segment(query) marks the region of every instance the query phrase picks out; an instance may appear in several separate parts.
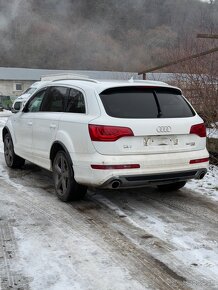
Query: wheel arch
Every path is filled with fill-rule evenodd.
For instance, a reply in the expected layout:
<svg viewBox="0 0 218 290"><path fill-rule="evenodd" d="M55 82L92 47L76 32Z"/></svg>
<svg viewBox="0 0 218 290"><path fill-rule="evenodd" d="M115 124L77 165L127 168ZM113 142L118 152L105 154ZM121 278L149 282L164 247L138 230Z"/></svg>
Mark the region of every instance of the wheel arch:
<svg viewBox="0 0 218 290"><path fill-rule="evenodd" d="M13 126L12 125L11 119L10 116L6 124L3 128L2 133L2 141L4 141L5 136L8 132L9 133L12 139L12 141L15 148L16 146L16 137ZM16 148L13 149L16 151Z"/></svg>
<svg viewBox="0 0 218 290"><path fill-rule="evenodd" d="M8 127L5 126L2 131L2 140L4 141L5 136L8 132L11 136L11 134L9 130Z"/></svg>
<svg viewBox="0 0 218 290"><path fill-rule="evenodd" d="M55 157L58 151L62 151L61 150L65 152L67 155L72 165L72 160L68 150L66 146L60 141L55 141L52 145L50 152L50 156L51 164L52 166Z"/></svg>

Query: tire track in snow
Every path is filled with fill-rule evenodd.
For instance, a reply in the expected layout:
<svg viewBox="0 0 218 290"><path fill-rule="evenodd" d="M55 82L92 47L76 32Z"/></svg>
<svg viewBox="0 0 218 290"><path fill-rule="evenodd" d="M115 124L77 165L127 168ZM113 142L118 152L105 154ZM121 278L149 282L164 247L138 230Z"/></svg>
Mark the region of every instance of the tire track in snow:
<svg viewBox="0 0 218 290"><path fill-rule="evenodd" d="M158 216L157 212L153 209L150 213L145 211L149 208L140 201L136 201L135 195L131 192L131 196L126 197L126 200L128 200L128 206L126 206L125 200L123 197L119 197L119 194L113 194L115 195L110 197L108 192L105 194L104 195L98 194L92 195L92 198L109 208L119 216L123 216L122 220L126 220L126 222L139 228L147 229L148 233L148 238L151 239L155 236L154 232L155 230L155 225L148 227L149 221L145 219L146 215L150 215ZM153 256L165 263L166 265L170 265L170 268L180 275L187 278L188 285L197 287L194 289L207 289L208 286L211 289L216 289L216 285L217 281L213 275L211 279L200 271L196 267L191 269L184 264L180 260L175 257L174 252L182 250L180 245L178 245L178 249L176 243L170 242L171 248L166 254L166 247L165 252L159 249L159 252L156 248L145 249L151 251ZM186 224L190 219L193 220L193 216L187 215L182 211L177 211L171 210L179 223L179 215L183 216L182 223ZM203 219L205 231L208 227L210 228L214 228L214 224L210 225L207 219ZM162 207L160 203L156 203L159 205L157 211L160 210L158 215L161 215L161 208L163 212L164 205ZM177 222L172 220L171 223L174 223L176 225ZM139 217L138 221L134 219L138 216ZM131 238L128 232L128 238L132 239ZM107 196L111 199L106 198L105 195ZM153 206L153 202L149 207ZM173 233L173 229L169 230ZM208 248L204 244L203 247ZM164 238L163 232L161 235ZM162 244L164 246L164 239ZM153 231L150 230L154 227ZM134 206L132 208L132 202ZM165 245L167 242L165 239ZM165 212L167 212L165 207ZM115 201L112 199L115 198ZM137 243L137 240L134 241Z"/></svg>
<svg viewBox="0 0 218 290"><path fill-rule="evenodd" d="M12 183L14 182L10 182L10 193L16 200L17 204L22 212L28 212L31 218L34 220L34 217L38 217L42 218L45 222L49 221L50 225L54 225L56 228L56 233L62 232L63 234L61 236L73 237L74 240L82 238L81 242L86 244L87 250L89 246L92 247L90 242L88 236L90 232L90 224L85 222L80 218L81 214L78 213L77 217L75 213L73 216L74 218L72 221L72 216L62 210L65 208L70 208L72 212L72 210L70 206L59 201L53 196L52 200L50 199L46 202L39 199L32 199L28 194L29 191L27 191L23 188L19 187L19 195L16 191L16 187L13 188ZM90 284L88 288L74 288L77 289L102 289L101 287L94 288ZM145 285L140 285L142 286L136 289L146 290L147 289ZM135 285L134 281L138 280L134 277L132 277L133 282L130 281L130 285ZM5 182L0 180L2 185ZM63 205L59 209L58 208L59 205ZM113 256L113 253L110 252L109 254ZM86 256L82 257L82 261ZM82 275L78 272L78 276ZM121 266L118 263L117 267ZM136 288L127 288L128 289L134 289ZM125 273L126 271L123 273L128 277ZM107 289L112 289L110 288L104 288ZM96 266L93 264L94 268ZM74 211L77 213L77 210ZM7 186L7 182L5 185ZM98 284L98 280L96 283ZM124 283L127 281L123 281ZM94 241L94 235L93 238ZM89 266L92 267L92 265Z"/></svg>
<svg viewBox="0 0 218 290"><path fill-rule="evenodd" d="M131 267L129 256L134 255L136 250L132 250L129 252L133 254L128 254L126 260L121 257L126 255L125 254L121 256L118 254L116 249L120 249L119 246L122 248L122 240L124 239L128 245L123 247L127 250L129 245L133 245L138 250L136 246L137 242L126 237L126 232L128 228L131 232L137 231L137 236L139 235L144 236L144 240L155 240L160 243L160 249L155 251L166 255L168 251L174 250L174 246L168 244L154 236L142 229L136 229L137 225L132 224L127 221L123 223L114 219L114 213L112 214L102 223L105 217L105 210L99 215L95 215L101 210L101 206L97 206L95 198L92 201L93 203L88 202L88 216L87 214L86 205L85 207L85 211L82 210L81 204L85 205L84 202L78 203L74 203L71 208L70 206L65 204L61 204L60 209L57 209L56 204L47 204L51 209L50 213L50 217L52 221L59 229L63 226L63 222L66 223L66 227L64 227L64 232L65 230L69 231L71 228L71 233L74 234L79 226L82 232L85 237L89 230L90 226L94 228L94 230L99 232L99 241L96 240L96 237L90 235L90 239L91 239L100 245L102 241L101 237L103 232L104 247L106 245L108 253L115 252L116 260L122 263L130 263L129 267ZM179 276L183 279L182 275L189 280L193 280L193 284L198 286L203 284L197 283L191 275L186 272L179 271L179 274L178 274L172 270L171 274L174 275L174 273ZM46 206L40 209L40 205L38 201L34 200L36 204L34 211L40 211L42 215L49 214ZM64 214L61 221L57 223L57 219L56 215L57 211L60 215L63 209L67 214L67 215ZM117 238L118 240L118 245L113 245L112 241L112 237ZM142 282L148 279L140 277L141 273L138 273L138 280ZM149 244L145 251L154 250ZM76 217L75 223L70 222L70 217L74 218ZM157 259L156 264L160 263L162 268L164 263ZM124 217L120 219L122 220L126 219L124 214L121 211L120 215ZM109 241L108 242L107 235L108 231L111 232ZM166 272L171 270L166 266L165 270L161 272ZM32 198L30 198L30 204L28 205L28 209L32 204ZM175 256L173 263L178 266L179 261L175 262ZM183 285L186 283L179 281L182 285L181 287L188 287ZM208 221L208 214L206 219L202 218L204 222ZM176 212L177 210L175 207L170 208ZM134 266L132 272L135 275L134 269L136 268ZM16 177L15 182L11 182L16 186ZM143 265L143 260L137 263L141 263ZM158 198L157 203L161 204ZM178 211L181 212L184 216L184 211ZM155 200L151 198L151 203ZM104 207L108 209L108 204ZM109 225L109 230L105 228ZM175 288L165 288L168 289L177 289ZM154 261L156 257L152 257ZM139 194L141 199L143 197ZM77 213L76 215L75 209L76 209ZM126 211L128 216L128 210ZM120 235L122 238L120 241ZM141 267L145 269L145 266ZM167 276L170 276L169 272ZM201 289L207 289L202 287ZM186 288L180 288L183 289L188 289ZM211 289L213 289L211 284ZM132 265L134 264L132 261ZM137 199L137 193L136 196Z"/></svg>
<svg viewBox="0 0 218 290"><path fill-rule="evenodd" d="M86 237L90 234L89 238L100 246L104 245L107 249L108 253L111 253L117 263L125 266L135 280L136 280L143 285L149 284L149 289L159 289L163 290L170 289L188 289L183 283L186 279L177 274L161 262L155 259L151 256L145 253L139 249L121 234L118 231L106 226L107 222L103 223L86 216L81 210L76 209L72 212L73 206L61 203L61 207L59 211L65 210L65 211L61 219L59 213L57 216L57 207L51 204L51 200L42 202L39 200L33 199L28 196L28 192L24 187L20 186L19 191L24 193L25 198L20 194L16 196L16 200L28 211L38 213L46 218L59 229L65 232L71 232L74 236L76 230L80 229L80 233ZM8 183L16 188L16 182L7 179ZM96 238L96 229L98 233L98 238ZM92 227L92 231L90 231L90 224ZM110 220L114 218L111 215ZM74 223L72 222L72 218L74 218ZM54 203L58 203L56 199ZM80 207L82 203L78 203Z"/></svg>
<svg viewBox="0 0 218 290"><path fill-rule="evenodd" d="M194 196L191 192L184 188L178 192L163 193L159 193L156 191L154 195L147 195L145 194L139 196L144 200L151 200L156 202L162 205L178 211L182 211L186 214L196 217L204 222L218 224L218 210L217 203L210 200L205 197L201 196ZM142 190L138 191L131 192L136 194L141 193L143 194Z"/></svg>
<svg viewBox="0 0 218 290"><path fill-rule="evenodd" d="M11 289L19 289L28 290L29 288L29 278L25 277L20 273L14 271L13 269L13 265L18 263L19 258L18 258L16 253L18 251L16 243L14 236L13 229L11 224L10 221L4 221L0 220L0 274L1 280L0 289L5 290L10 288Z"/></svg>

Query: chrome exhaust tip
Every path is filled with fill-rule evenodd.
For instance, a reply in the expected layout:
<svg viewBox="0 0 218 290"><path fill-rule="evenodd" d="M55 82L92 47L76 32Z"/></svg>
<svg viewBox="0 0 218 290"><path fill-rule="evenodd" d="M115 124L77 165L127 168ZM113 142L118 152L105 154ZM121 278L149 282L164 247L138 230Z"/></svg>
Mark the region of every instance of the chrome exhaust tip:
<svg viewBox="0 0 218 290"><path fill-rule="evenodd" d="M114 180L113 182L112 180L111 187L112 189L116 189L119 188L121 184L120 180Z"/></svg>
<svg viewBox="0 0 218 290"><path fill-rule="evenodd" d="M197 176L197 179L201 179L200 180L204 178L204 177L207 172L206 170L203 170L199 172Z"/></svg>

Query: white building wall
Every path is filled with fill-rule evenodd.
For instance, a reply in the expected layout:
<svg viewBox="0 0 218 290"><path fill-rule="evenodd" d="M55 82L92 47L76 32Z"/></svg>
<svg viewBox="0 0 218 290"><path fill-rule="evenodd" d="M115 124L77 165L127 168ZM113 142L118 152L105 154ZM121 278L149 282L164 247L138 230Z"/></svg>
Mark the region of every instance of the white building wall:
<svg viewBox="0 0 218 290"><path fill-rule="evenodd" d="M18 96L22 94L25 90L31 86L31 84L35 82L36 81L31 81L7 80L0 80L0 95L12 96ZM16 84L21 84L21 90L16 90Z"/></svg>

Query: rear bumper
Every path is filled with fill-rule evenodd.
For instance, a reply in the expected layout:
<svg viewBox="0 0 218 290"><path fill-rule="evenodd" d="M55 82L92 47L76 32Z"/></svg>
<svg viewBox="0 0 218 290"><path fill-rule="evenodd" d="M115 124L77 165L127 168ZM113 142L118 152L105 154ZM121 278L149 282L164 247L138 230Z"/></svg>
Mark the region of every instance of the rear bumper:
<svg viewBox="0 0 218 290"><path fill-rule="evenodd" d="M120 183L120 187L131 187L144 186L154 184L168 183L183 180L187 180L193 178L197 178L202 171L206 172L209 162L190 164L190 160L204 158L209 156L207 149L197 151L162 154L140 155L132 155L114 156L102 155L97 153L84 155L71 155L73 162L74 176L76 181L81 184L95 187L110 188L113 181L118 179ZM131 164L139 164L141 168L133 169L120 169L100 170L91 168L91 164L108 165Z"/></svg>
<svg viewBox="0 0 218 290"><path fill-rule="evenodd" d="M153 185L157 185L173 183L174 182L185 181L189 179L202 179L206 173L208 171L204 168L201 169L185 171L169 173L154 174L142 175L127 175L115 176L106 181L101 187L102 188L110 188L110 189L139 187Z"/></svg>

